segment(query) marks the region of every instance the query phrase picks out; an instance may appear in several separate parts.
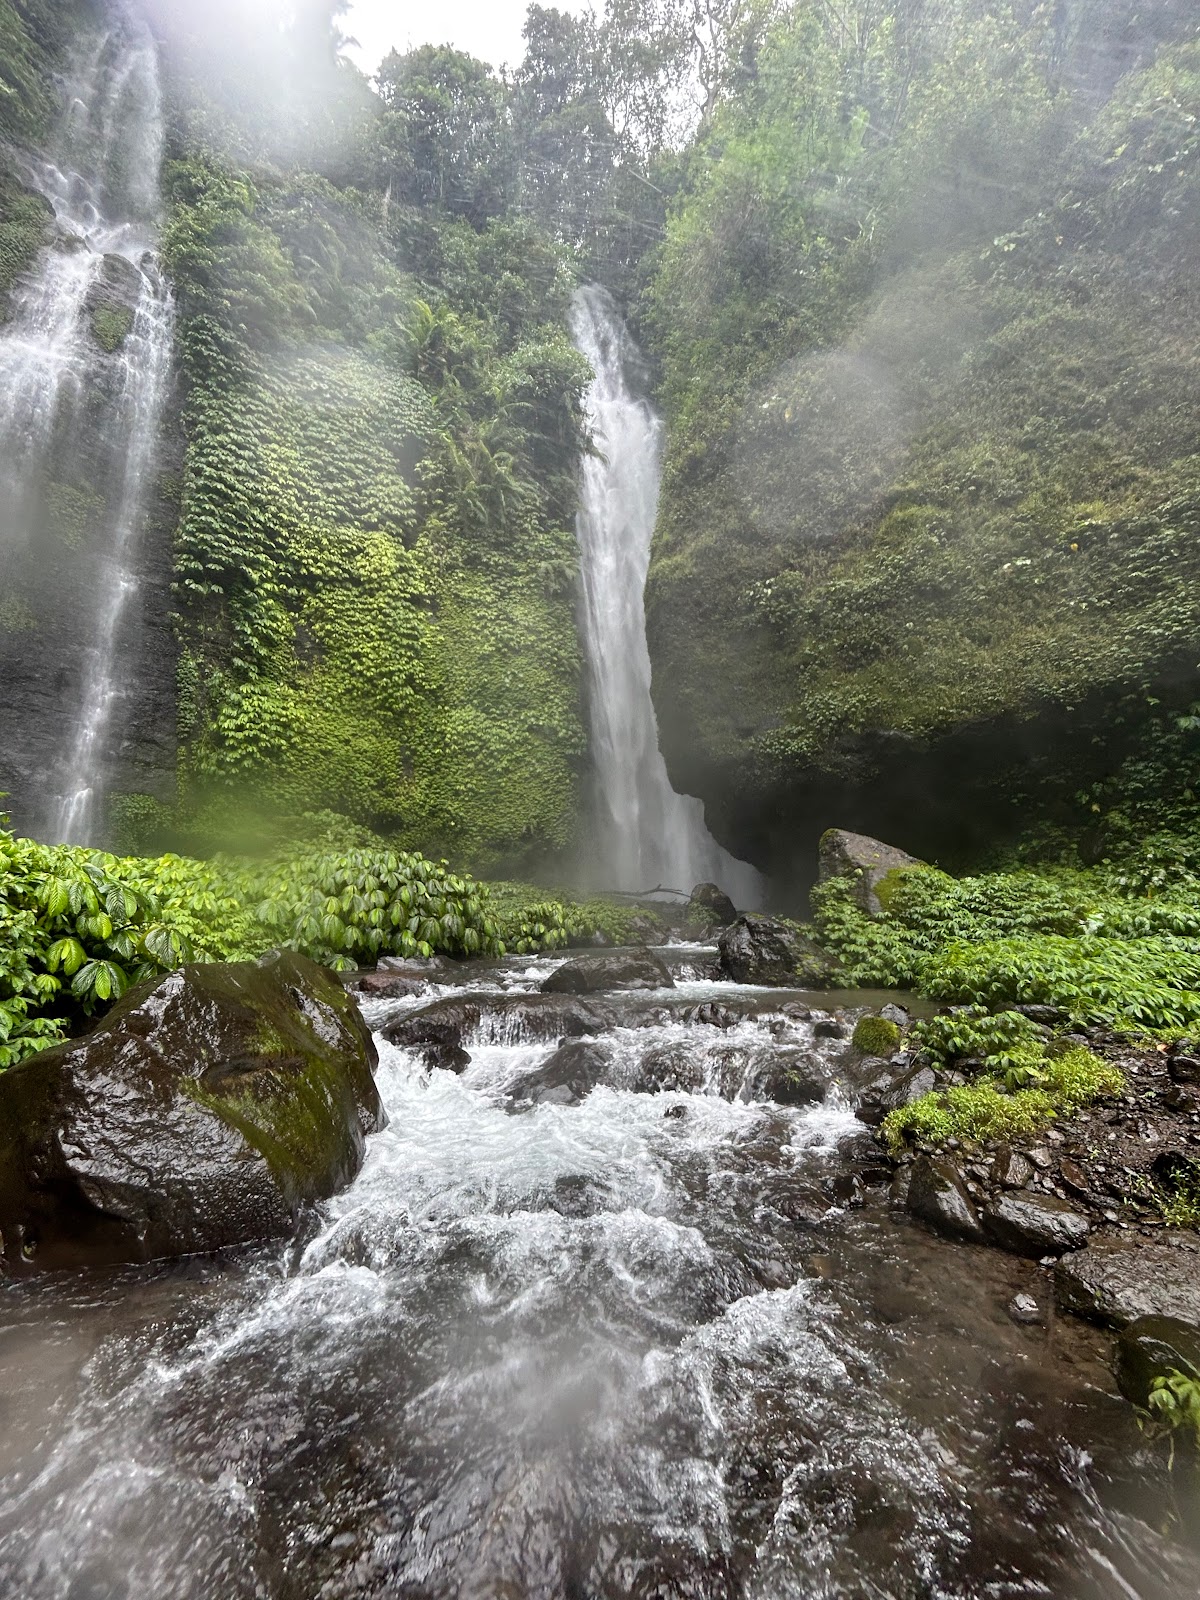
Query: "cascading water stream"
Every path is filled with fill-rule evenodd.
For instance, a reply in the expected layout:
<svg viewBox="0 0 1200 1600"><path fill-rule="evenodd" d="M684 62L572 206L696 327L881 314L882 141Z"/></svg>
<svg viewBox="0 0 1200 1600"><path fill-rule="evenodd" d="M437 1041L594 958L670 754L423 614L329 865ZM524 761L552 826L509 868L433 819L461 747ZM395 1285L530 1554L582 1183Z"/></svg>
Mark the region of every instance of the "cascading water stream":
<svg viewBox="0 0 1200 1600"><path fill-rule="evenodd" d="M47 810L25 821L47 836L68 843L90 842L98 826L105 777L123 735L121 709L129 688L122 670L131 597L137 592L137 547L147 509L171 367L173 319L170 292L155 257L164 126L156 47L145 25L122 14L80 59L65 86L66 107L50 157L30 165L25 180L53 209L57 237L16 297L13 318L0 334L0 543L9 611L56 640L54 760L39 786L52 797Z"/></svg>
<svg viewBox="0 0 1200 1600"><path fill-rule="evenodd" d="M584 459L577 529L582 579L581 635L587 664L592 753L596 775L596 831L594 870L598 885L627 892L661 885L686 891L700 881L717 881L739 906L754 906L763 891L759 873L721 848L706 828L702 802L674 791L660 749L653 701L643 598L660 486L662 422L630 385L642 362L610 294L597 286L579 289L572 304L571 327L576 346L591 364L595 375L586 405L597 453Z"/></svg>
<svg viewBox="0 0 1200 1600"><path fill-rule="evenodd" d="M379 1087L389 1117L356 1181L309 1220L296 1244L124 1272L58 1275L0 1287L0 1594L34 1600L978 1600L1174 1600L1200 1592L1200 1551L1184 1531L1165 1529L1162 1477L1119 1466L1129 1445L1082 1331L1019 1328L1002 1308L1035 1267L891 1220L879 1189L856 1211L837 1202L841 1144L861 1127L835 1087L822 1104L780 1106L762 1093L797 1056L828 1079L846 1053L813 999L684 977L716 957L694 949L660 952L679 975L675 990L604 995L607 1029L571 1046L593 1053L598 1083L580 1102L528 1104L525 1087L564 1052L528 1011L553 960L462 969L460 983L365 1007L374 1024L469 999L478 1022L462 1033L470 1065L453 1074L380 1037ZM732 1008L738 1020L724 1030L695 1019L705 1001Z"/></svg>

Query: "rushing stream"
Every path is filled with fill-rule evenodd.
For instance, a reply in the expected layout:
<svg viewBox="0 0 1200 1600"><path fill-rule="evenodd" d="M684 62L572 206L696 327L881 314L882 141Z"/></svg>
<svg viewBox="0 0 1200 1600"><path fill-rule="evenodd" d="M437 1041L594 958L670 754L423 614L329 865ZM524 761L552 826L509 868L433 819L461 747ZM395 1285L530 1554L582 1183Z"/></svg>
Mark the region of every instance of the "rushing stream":
<svg viewBox="0 0 1200 1600"><path fill-rule="evenodd" d="M538 988L549 962L464 973L482 1007L463 1075L428 1069L411 1053L382 1043L379 1083L390 1118L353 1187L325 1208L296 1247L152 1270L25 1283L0 1292L0 1595L27 1600L629 1600L951 1600L1179 1600L1200 1592L1200 1559L1163 1468L1112 1391L1104 1336L1072 1322L1018 1328L1004 1310L1015 1289L1046 1287L1036 1264L935 1239L887 1210L885 1190L847 1188L843 1149L858 1128L838 1088L839 1027L808 998L709 982L704 951L666 951L682 981L673 992L610 996L602 1082L582 1103L514 1111L521 1082L556 1046L523 1030L519 994ZM824 1102L792 1109L755 1097L780 1050L802 1057L832 1081ZM373 1025L448 991L367 1006ZM695 1008L708 1000L728 1006L735 1024L715 1028Z"/></svg>
<svg viewBox="0 0 1200 1600"><path fill-rule="evenodd" d="M582 578L581 634L587 665L591 752L596 775L594 871L600 887L637 892L661 886L686 891L700 881L717 881L740 907L758 904L762 886L757 872L722 849L707 830L701 801L674 792L660 750L653 701L643 599L658 497L662 424L647 400L634 392L642 361L609 293L593 285L576 292L570 321L576 344L596 374L588 395L588 412L596 452L584 461L577 528Z"/></svg>
<svg viewBox="0 0 1200 1600"><path fill-rule="evenodd" d="M59 673L52 686L54 770L42 771L44 720L31 704L17 706L23 726L7 733L5 759L36 773L36 787L50 805L25 823L45 836L74 844L93 840L107 764L122 735L122 704L129 690L121 665L132 658L128 616L137 587L136 550L148 499L171 365L172 313L170 293L154 254L164 128L156 49L145 25L126 19L85 49L65 87L65 114L50 156L31 164L25 179L53 210L56 240L16 297L13 319L0 331L0 541L7 605L28 607L30 619L53 615Z"/></svg>

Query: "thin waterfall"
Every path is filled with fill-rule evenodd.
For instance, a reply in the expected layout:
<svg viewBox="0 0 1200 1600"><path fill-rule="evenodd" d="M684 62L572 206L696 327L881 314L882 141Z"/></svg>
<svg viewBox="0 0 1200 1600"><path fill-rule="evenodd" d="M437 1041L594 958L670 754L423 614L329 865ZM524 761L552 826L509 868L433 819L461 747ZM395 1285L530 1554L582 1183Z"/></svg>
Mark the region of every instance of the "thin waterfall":
<svg viewBox="0 0 1200 1600"><path fill-rule="evenodd" d="M716 881L740 906L754 905L762 894L759 873L724 850L707 830L701 801L674 792L659 745L645 626L644 592L659 492L663 422L631 386L643 363L612 298L604 289L592 285L576 291L571 310L571 329L576 345L596 374L587 395L587 412L597 453L584 459L577 529L582 577L581 633L588 674L588 701L595 788L594 868L598 884L629 892L661 885L686 891L699 881Z"/></svg>
<svg viewBox="0 0 1200 1600"><path fill-rule="evenodd" d="M29 162L24 178L53 211L55 238L15 297L12 318L0 333L0 547L9 633L19 624L54 698L34 700L27 687L34 677L13 672L11 715L31 731L7 736L4 761L41 805L26 799L24 822L46 836L67 843L92 843L100 825L104 790L123 736L131 600L136 594L138 545L148 506L172 359L173 314L170 292L156 258L164 120L156 47L145 24L119 13L112 27L82 52L64 83L64 113L46 158Z"/></svg>

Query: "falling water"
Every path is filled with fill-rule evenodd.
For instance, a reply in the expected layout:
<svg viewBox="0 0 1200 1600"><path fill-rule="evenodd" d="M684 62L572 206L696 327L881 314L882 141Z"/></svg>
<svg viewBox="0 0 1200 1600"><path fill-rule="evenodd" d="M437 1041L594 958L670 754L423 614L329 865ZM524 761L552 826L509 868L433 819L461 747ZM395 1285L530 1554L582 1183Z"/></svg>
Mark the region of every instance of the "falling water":
<svg viewBox="0 0 1200 1600"><path fill-rule="evenodd" d="M171 363L173 305L155 256L164 125L156 50L146 26L123 17L81 57L65 85L65 110L53 148L46 159L30 163L24 179L53 209L56 240L16 296L13 318L0 334L0 532L8 603L46 643L32 647L53 687L53 701L11 708L32 725L49 713L55 755L39 786L53 798L37 820L41 831L63 842L88 843L97 829L106 771L122 736L122 708L129 691L122 669L129 604L137 589L136 550L146 511ZM25 759L26 774L37 761L37 750Z"/></svg>
<svg viewBox="0 0 1200 1600"><path fill-rule="evenodd" d="M570 322L576 344L596 373L588 395L589 418L598 453L585 459L577 528L582 570L582 637L588 667L591 743L596 772L596 869L605 887L631 891L662 885L686 890L699 881L716 881L741 905L754 905L762 888L757 872L721 848L706 828L701 801L674 792L659 745L645 627L644 592L659 490L662 423L646 400L634 394L629 383L641 360L610 295L592 285L576 293Z"/></svg>

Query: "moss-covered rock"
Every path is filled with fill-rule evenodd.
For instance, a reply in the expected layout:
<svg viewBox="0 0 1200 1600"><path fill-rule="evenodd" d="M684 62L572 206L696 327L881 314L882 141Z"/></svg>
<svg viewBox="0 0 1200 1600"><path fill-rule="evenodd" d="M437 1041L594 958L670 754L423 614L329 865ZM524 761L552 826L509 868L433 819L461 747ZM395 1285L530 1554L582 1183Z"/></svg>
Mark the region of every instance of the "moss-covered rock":
<svg viewBox="0 0 1200 1600"><path fill-rule="evenodd" d="M331 974L301 956L278 952L256 963L192 965L128 994L90 1036L47 1050L0 1076L0 1230L3 1268L12 1273L154 1259L211 1250L287 1235L304 1205L329 1196L357 1175L366 1137L385 1121L373 1079L374 1045L352 1001Z"/></svg>
<svg viewBox="0 0 1200 1600"><path fill-rule="evenodd" d="M863 1017L856 1023L852 1037L852 1045L866 1056L887 1058L899 1048L902 1034L899 1025L881 1016L869 1015Z"/></svg>

